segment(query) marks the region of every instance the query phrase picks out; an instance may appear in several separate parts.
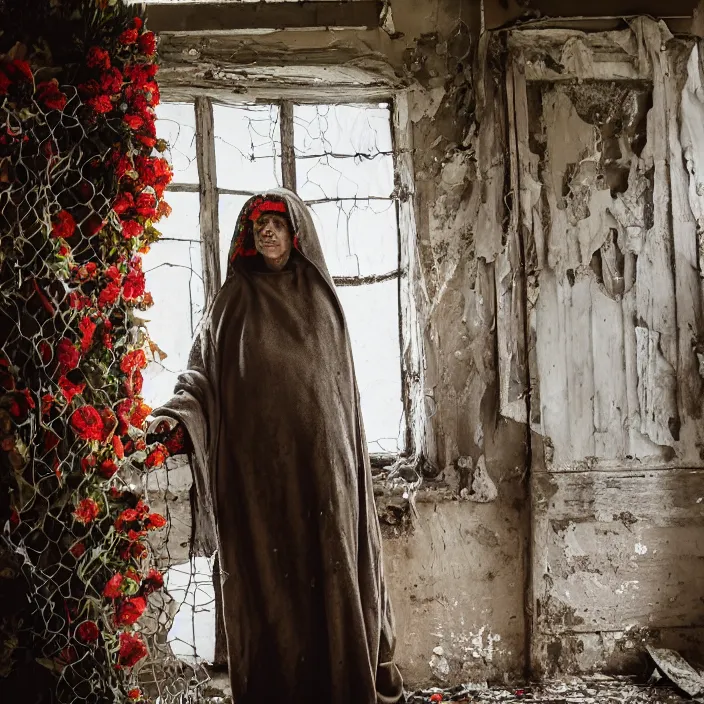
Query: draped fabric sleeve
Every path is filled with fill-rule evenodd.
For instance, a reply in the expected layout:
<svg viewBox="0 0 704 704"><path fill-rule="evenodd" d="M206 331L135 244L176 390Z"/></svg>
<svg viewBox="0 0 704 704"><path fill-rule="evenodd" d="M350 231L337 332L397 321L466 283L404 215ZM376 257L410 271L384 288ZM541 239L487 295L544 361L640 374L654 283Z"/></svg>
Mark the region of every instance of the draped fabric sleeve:
<svg viewBox="0 0 704 704"><path fill-rule="evenodd" d="M196 336L189 356L188 369L178 377L173 396L168 402L153 412L157 423L167 418L174 424L181 424L189 440L188 456L193 475L193 483L191 491L192 523L191 555L212 555L216 549L216 534L210 472L212 453L216 439L211 435L217 427L217 401L211 380L212 352L209 329L204 325Z"/></svg>

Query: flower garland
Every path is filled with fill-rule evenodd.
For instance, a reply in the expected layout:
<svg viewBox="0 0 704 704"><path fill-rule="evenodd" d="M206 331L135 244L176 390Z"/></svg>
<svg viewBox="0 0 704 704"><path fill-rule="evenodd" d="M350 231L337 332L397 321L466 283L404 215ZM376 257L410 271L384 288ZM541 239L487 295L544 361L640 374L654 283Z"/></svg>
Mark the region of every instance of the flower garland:
<svg viewBox="0 0 704 704"><path fill-rule="evenodd" d="M164 517L149 510L132 487L139 474L161 465L169 452L161 445L147 446L144 427L151 409L141 399L142 376L152 345L135 311L151 305L140 257L160 235L153 225L170 211L162 196L173 174L161 154L167 146L156 138L154 107L159 103L155 35L145 28L143 18L118 0L34 0L31 15L22 15L24 0L4 0L0 5L5 33L0 36L0 410L0 515L5 551L19 557L32 613L13 632L0 612L0 654L25 673L49 671L53 679L50 686L59 702L145 702L133 668L149 654L139 624L151 594L163 586L163 576L150 565L147 534L166 525Z"/></svg>

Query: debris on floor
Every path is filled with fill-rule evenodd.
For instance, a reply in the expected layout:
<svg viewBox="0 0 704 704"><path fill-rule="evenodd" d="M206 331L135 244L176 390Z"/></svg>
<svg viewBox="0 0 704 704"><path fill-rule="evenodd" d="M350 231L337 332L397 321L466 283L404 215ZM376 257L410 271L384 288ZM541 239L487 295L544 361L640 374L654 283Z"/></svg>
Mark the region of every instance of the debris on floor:
<svg viewBox="0 0 704 704"><path fill-rule="evenodd" d="M434 704L438 702L466 704L526 702L548 704L683 704L693 700L679 695L673 687L638 683L632 678L596 675L570 678L536 684L501 687L490 687L485 683L475 683L457 686L447 689L431 688L408 694L408 704ZM229 693L229 683L225 674L216 673L199 701L209 704L233 704Z"/></svg>
<svg viewBox="0 0 704 704"><path fill-rule="evenodd" d="M646 646L648 652L656 666L656 670L673 683L676 687L692 697L704 696L704 679L677 651L661 648L655 648L651 646Z"/></svg>
<svg viewBox="0 0 704 704"><path fill-rule="evenodd" d="M653 686L637 683L632 678L595 675L513 687L489 687L485 684L475 684L458 686L444 690L434 688L413 693L408 698L408 704L427 704L439 702L458 702L462 704L478 704L482 702L540 702L544 704L679 704L692 701L679 695L673 687Z"/></svg>

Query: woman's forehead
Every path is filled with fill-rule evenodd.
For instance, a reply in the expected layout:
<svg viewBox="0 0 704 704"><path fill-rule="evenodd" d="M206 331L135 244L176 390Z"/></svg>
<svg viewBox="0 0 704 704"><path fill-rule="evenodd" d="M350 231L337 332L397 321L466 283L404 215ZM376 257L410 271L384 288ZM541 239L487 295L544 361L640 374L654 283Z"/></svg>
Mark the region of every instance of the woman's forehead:
<svg viewBox="0 0 704 704"><path fill-rule="evenodd" d="M287 220L285 216L277 213L265 212L258 216L255 221L255 224L259 223L263 223L267 221L277 221L287 225Z"/></svg>

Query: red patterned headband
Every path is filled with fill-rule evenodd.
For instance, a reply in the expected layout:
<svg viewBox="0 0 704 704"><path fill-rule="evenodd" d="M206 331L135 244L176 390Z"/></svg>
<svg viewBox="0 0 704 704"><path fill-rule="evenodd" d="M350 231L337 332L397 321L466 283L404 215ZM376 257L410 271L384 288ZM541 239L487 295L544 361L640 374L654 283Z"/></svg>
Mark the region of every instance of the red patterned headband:
<svg viewBox="0 0 704 704"><path fill-rule="evenodd" d="M254 222L265 212L279 212L285 214L287 213L287 208L285 203L276 201L266 200L256 205L252 210L249 216L249 219Z"/></svg>

